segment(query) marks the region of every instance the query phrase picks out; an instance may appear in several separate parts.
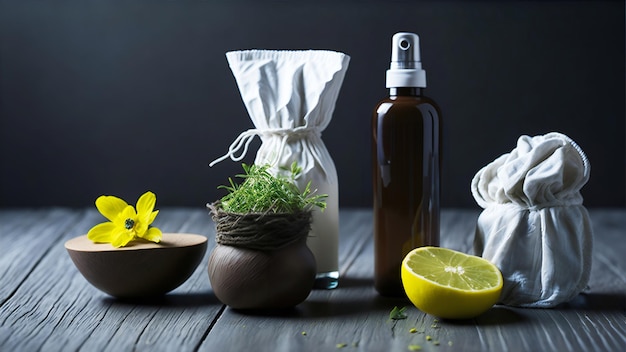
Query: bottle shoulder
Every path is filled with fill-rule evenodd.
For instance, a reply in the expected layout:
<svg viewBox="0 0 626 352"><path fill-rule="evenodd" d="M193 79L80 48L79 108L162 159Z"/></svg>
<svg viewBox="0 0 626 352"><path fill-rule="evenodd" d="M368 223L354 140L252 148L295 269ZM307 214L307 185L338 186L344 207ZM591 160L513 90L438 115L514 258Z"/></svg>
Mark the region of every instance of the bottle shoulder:
<svg viewBox="0 0 626 352"><path fill-rule="evenodd" d="M389 105L413 105L428 104L432 105L436 107L438 106L436 102L431 98L426 96L421 95L419 96L391 96L383 99L377 104L380 105L386 104Z"/></svg>
<svg viewBox="0 0 626 352"><path fill-rule="evenodd" d="M380 101L375 108L375 112L378 114L386 114L395 112L400 113L412 110L434 110L439 115L441 114L440 109L436 102L431 98L424 96L391 96Z"/></svg>

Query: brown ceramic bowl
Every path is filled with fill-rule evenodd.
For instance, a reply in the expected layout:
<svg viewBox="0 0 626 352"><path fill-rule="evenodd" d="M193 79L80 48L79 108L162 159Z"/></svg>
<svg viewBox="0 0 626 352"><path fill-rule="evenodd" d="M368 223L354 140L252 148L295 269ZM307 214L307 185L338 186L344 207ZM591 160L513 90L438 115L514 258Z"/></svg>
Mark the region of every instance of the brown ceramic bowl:
<svg viewBox="0 0 626 352"><path fill-rule="evenodd" d="M155 296L162 295L176 288L186 281L193 273L203 258L207 247L207 238L200 235L176 233L164 233L161 243L155 243L142 240L134 240L125 247L115 248L107 243L93 243L86 235L74 238L66 242L65 246L73 262L81 273L93 286L110 295L122 298L129 298Z"/></svg>

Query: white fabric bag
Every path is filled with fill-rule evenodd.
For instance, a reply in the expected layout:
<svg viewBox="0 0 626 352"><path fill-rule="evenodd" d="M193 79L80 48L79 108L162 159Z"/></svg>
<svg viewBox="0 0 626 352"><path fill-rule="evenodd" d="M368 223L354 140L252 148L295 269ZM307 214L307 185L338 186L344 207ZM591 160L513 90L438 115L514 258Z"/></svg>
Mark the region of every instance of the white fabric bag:
<svg viewBox="0 0 626 352"><path fill-rule="evenodd" d="M472 180L471 189L476 202L484 209L478 219L474 241L475 254L486 258L500 268L504 278L504 286L499 303L513 306L530 307L551 307L570 300L586 287L590 274L593 233L590 219L579 191L589 179L590 166L587 157L579 146L567 136L554 132L534 137L522 136L518 139L517 147L510 152L501 156L480 170Z"/></svg>
<svg viewBox="0 0 626 352"><path fill-rule="evenodd" d="M247 50L228 52L226 55L244 103L255 127L240 134L230 147L227 155L211 163L212 165L229 157L235 161L241 160L246 154L249 144L256 135L260 136L262 143L256 155L255 165L271 164L273 173L279 173L283 167L288 170L295 160L303 170L297 184L302 190L310 180L311 186L319 194L327 194L327 208L322 212L316 209L313 214L312 230L309 236L308 244L317 261L318 275L326 273L338 274L338 239L339 227L338 180L335 165L321 137L321 133L330 123L337 99L349 62L350 57L343 53L319 50L294 51L278 50Z"/></svg>

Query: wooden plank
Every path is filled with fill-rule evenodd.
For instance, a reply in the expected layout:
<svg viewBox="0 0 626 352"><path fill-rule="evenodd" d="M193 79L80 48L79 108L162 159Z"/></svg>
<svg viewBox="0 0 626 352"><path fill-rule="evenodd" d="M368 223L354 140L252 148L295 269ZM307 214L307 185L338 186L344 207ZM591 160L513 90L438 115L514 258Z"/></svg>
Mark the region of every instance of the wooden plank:
<svg viewBox="0 0 626 352"><path fill-rule="evenodd" d="M25 279L34 269L45 255L50 251L51 247L58 243L63 233L73 226L83 215L79 212L59 208L55 209L4 210L0 214L0 306L10 298Z"/></svg>
<svg viewBox="0 0 626 352"><path fill-rule="evenodd" d="M9 285L0 304L0 350L72 351L76 350L129 351L181 351L250 350L258 351L297 350L333 351L340 350L380 351L407 351L409 345L420 345L423 351L550 350L626 350L626 264L623 234L626 227L626 209L600 209L591 211L596 236L590 288L570 302L553 309L525 309L497 306L481 316L467 321L440 321L416 309L406 300L380 297L373 288L373 264L372 218L370 210L342 209L340 244L340 287L334 290L314 290L306 301L293 310L254 315L223 308L212 293L206 270L208 256L214 245L214 225L204 209L167 208L162 210L155 225L168 232L186 232L203 234L209 238L209 248L203 261L189 280L176 290L162 298L138 302L113 299L90 286L73 266L63 246L64 240L83 234L102 218L95 210L81 211L64 209L0 211L0 283ZM442 246L464 251L470 251L479 210L447 209L442 214ZM393 322L387 318L393 306L407 306L407 319Z"/></svg>
<svg viewBox="0 0 626 352"><path fill-rule="evenodd" d="M86 216L73 227L65 231L62 237L39 262L13 296L0 307L0 325L4 330L0 350L109 350L113 351L140 350L171 350L173 345L180 351L193 351L223 306L210 293L206 268L206 256L190 280L176 290L160 299L138 302L121 301L110 297L90 286L74 267L63 246L65 240L84 233L93 225L102 220L95 211L89 211ZM212 236L210 219L204 212L181 209L164 210L159 216L164 231L192 232Z"/></svg>
<svg viewBox="0 0 626 352"><path fill-rule="evenodd" d="M381 351L407 351L410 345L419 345L423 351L476 351L520 349L525 350L595 350L619 350L625 347L626 336L624 324L624 295L617 295L600 312L596 308L605 297L602 290L580 296L577 300L556 309L525 309L497 306L480 317L462 322L439 320L416 309L407 300L383 298L377 295L372 286L372 263L373 247L371 225L371 213L367 211L342 211L341 216L341 277L339 289L328 291L314 291L306 301L291 311L271 316L250 315L227 308L207 337L200 350L253 350L257 351L298 350L332 351L341 347L348 350ZM447 210L442 213L442 245L467 252L471 251L476 221L479 211ZM407 320L389 321L388 314L394 306L407 306ZM620 271L626 269L623 259L610 261ZM604 276L611 271L597 266L593 276ZM603 232L603 219L597 219L598 232ZM619 282L611 287L601 286L610 292L621 284ZM614 228L626 229L626 224L619 223ZM612 281L604 277L603 282Z"/></svg>
<svg viewBox="0 0 626 352"><path fill-rule="evenodd" d="M73 265L64 251L63 245L65 236L71 236L75 229L88 224L96 219L95 215L82 212L72 212L68 210L52 210L48 215L39 216L38 212L26 214L20 217L24 223L33 223L30 227L20 226L15 227L15 232L11 234L12 239L22 237L26 239L31 239L33 244L27 242L17 241L11 251L11 255L25 255L27 258L21 259L24 264L32 267L11 296L0 307L0 326L7 328L10 333L9 338L4 341L3 348L10 350L32 350L37 349L45 342L45 338L54 330L58 320L64 315L66 310L80 309L80 305L73 305L74 295L81 292L85 286L82 282L76 285L76 281L66 275ZM35 260L27 257L32 252L43 251L42 255ZM43 248L34 248L40 241L44 241ZM70 293L71 297L60 297L66 292Z"/></svg>
<svg viewBox="0 0 626 352"><path fill-rule="evenodd" d="M607 291L611 290L615 293L619 293L626 294L626 247L625 243L626 227L626 212L620 209L591 209L590 214L594 230L594 245L593 252L592 273L589 285L591 289L599 291Z"/></svg>

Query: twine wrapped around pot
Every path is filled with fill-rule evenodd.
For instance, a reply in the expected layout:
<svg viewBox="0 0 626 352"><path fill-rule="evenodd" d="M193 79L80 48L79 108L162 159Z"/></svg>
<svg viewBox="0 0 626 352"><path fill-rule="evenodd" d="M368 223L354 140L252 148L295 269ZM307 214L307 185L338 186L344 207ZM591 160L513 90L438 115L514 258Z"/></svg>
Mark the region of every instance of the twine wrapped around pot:
<svg viewBox="0 0 626 352"><path fill-rule="evenodd" d="M278 250L301 240L305 240L311 228L311 211L302 211L291 213L274 213L270 212L260 213L237 213L227 212L222 209L219 201L207 205L211 216L216 224L216 240L217 244L267 251Z"/></svg>

